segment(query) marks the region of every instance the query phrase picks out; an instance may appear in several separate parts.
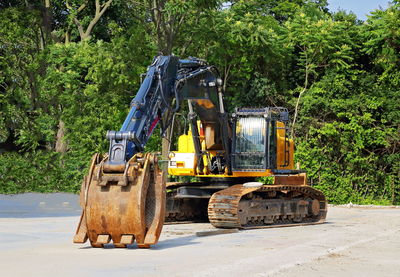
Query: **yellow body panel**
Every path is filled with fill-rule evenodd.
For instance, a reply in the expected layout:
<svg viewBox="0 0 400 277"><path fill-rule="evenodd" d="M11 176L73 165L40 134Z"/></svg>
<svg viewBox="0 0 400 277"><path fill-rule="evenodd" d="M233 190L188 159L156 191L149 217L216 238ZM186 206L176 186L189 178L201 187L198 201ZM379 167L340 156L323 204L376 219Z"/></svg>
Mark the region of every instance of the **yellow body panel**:
<svg viewBox="0 0 400 277"><path fill-rule="evenodd" d="M178 151L174 151L170 153L169 157L168 172L169 175L182 176L196 176L196 161L194 153L195 153L194 145L191 131L189 130L188 135L184 134L178 137ZM172 166L171 162L175 162Z"/></svg>
<svg viewBox="0 0 400 277"><path fill-rule="evenodd" d="M208 174L208 161L206 155L203 156L204 166L204 172L199 175L196 171L197 166L194 145L191 131L189 130L188 134L179 136L178 141L178 151L171 152L168 170L168 174L178 176L214 177L265 177L274 175L271 170L259 171L235 171L229 176L226 171L224 174ZM294 142L291 138L286 140L285 135L284 122L277 122L276 141L277 169L291 170L294 169ZM203 152L206 149L204 136L200 136L200 140ZM216 151L208 151L210 158L216 155ZM285 155L288 160L288 164L284 167L285 159ZM285 143L286 145L286 150L290 152L285 152Z"/></svg>
<svg viewBox="0 0 400 277"><path fill-rule="evenodd" d="M192 135L190 131L189 131L187 135L184 134L184 135L179 136L178 141L178 151L176 152L185 153L193 153L195 152Z"/></svg>
<svg viewBox="0 0 400 277"><path fill-rule="evenodd" d="M283 122L277 122L277 165L277 169L281 169L290 170L294 169L294 141L291 139L289 139L285 142L285 134L286 130L284 128L285 126ZM287 159L288 157L289 162L287 166L283 166L285 163L285 155L288 155ZM285 143L286 143L287 143L286 148L289 152L290 153L285 153Z"/></svg>
<svg viewBox="0 0 400 277"><path fill-rule="evenodd" d="M181 176L196 176L195 171L194 169L182 168L170 168L169 166L168 170L168 174L170 175Z"/></svg>

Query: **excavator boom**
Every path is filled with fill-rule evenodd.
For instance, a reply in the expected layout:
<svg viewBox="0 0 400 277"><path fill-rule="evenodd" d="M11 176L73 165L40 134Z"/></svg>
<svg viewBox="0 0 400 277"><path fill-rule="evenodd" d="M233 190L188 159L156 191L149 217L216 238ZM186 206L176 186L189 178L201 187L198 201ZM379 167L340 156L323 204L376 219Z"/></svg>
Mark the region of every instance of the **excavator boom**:
<svg viewBox="0 0 400 277"><path fill-rule="evenodd" d="M191 99L203 113L219 113L216 107L218 103L218 86L220 82L215 68L198 59L192 58L181 60L174 56L157 56L147 70L146 75L135 97L131 103L131 109L124 123L119 131L108 131L106 137L110 142L109 153L103 157L97 153L92 159L89 172L82 183L80 200L83 211L74 239L74 243L84 243L88 239L93 247L101 247L111 241L117 247L125 247L135 241L139 247L146 248L158 241L164 221L165 213L165 182L162 172L158 166L157 156L143 153L146 143L158 123L163 133L171 123L173 114L179 110L181 98L186 99Z"/></svg>

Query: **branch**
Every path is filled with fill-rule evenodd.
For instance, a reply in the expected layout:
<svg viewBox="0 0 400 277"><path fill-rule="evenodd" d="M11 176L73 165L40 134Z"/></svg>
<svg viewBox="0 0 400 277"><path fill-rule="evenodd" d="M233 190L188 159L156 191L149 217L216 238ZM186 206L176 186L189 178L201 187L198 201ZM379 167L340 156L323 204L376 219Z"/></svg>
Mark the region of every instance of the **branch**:
<svg viewBox="0 0 400 277"><path fill-rule="evenodd" d="M66 1L65 4L67 8L67 9L72 10L73 9L72 6L69 5L68 1Z"/></svg>
<svg viewBox="0 0 400 277"><path fill-rule="evenodd" d="M299 95L296 103L294 116L291 131L291 135L293 139L295 136L294 130L297 117L298 113L300 99L302 95L306 90L308 85L308 80L309 72L307 63L306 62L306 67L304 87L303 88ZM307 57L306 58L307 60Z"/></svg>
<svg viewBox="0 0 400 277"><path fill-rule="evenodd" d="M77 10L78 13L83 10L86 6L86 3L88 2L86 2L82 4Z"/></svg>
<svg viewBox="0 0 400 277"><path fill-rule="evenodd" d="M86 7L87 1L85 1L77 10L77 12L80 12L81 11ZM73 8L68 2L67 0L65 3L65 4L68 9L73 10Z"/></svg>
<svg viewBox="0 0 400 277"><path fill-rule="evenodd" d="M78 20L76 16L74 16L73 19L74 23L78 26L77 27L81 38L81 40L84 35L84 32L83 27L79 20ZM87 1L84 2L84 3L80 5L81 6L77 9L77 13L78 13L84 9L86 7ZM70 5L68 1L65 2L66 7L70 10L71 10L75 9ZM70 36L66 35L66 42L68 41L69 43L69 37Z"/></svg>
<svg viewBox="0 0 400 277"><path fill-rule="evenodd" d="M223 93L227 92L226 91L227 84L232 63L228 63L228 66L226 66L227 62L226 58L225 60L225 65L224 76L223 89Z"/></svg>
<svg viewBox="0 0 400 277"><path fill-rule="evenodd" d="M77 27L81 38L81 41L86 40L90 35L92 30L95 25L111 4L113 0L108 0L108 1L102 4L100 4L100 0L95 0L95 15L94 17L89 24L85 32L84 29L81 23L77 18L76 16L73 16L73 20ZM88 1L85 1L84 3L80 5L78 9L76 9L77 14L78 13L85 9ZM66 0L65 4L68 9L73 10L73 7Z"/></svg>
<svg viewBox="0 0 400 277"><path fill-rule="evenodd" d="M82 40L82 38L85 34L84 33L83 27L78 19L74 17L73 19L78 28L79 33L81 38Z"/></svg>
<svg viewBox="0 0 400 277"><path fill-rule="evenodd" d="M97 16L99 14L100 10L100 4L99 0L95 0L95 15Z"/></svg>
<svg viewBox="0 0 400 277"><path fill-rule="evenodd" d="M88 38L89 37L92 30L95 25L99 20L101 17L111 4L113 0L109 0L102 5L100 7L100 2L101 1L97 0L95 2L96 9L95 10L95 16L89 24L84 34L84 37L81 36L81 40L84 40Z"/></svg>

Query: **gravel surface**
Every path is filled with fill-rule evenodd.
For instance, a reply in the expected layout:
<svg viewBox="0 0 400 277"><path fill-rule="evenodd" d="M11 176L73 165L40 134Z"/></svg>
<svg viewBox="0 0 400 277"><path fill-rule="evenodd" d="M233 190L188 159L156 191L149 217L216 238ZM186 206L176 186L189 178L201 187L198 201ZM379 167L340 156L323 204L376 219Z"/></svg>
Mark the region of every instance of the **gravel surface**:
<svg viewBox="0 0 400 277"><path fill-rule="evenodd" d="M298 227L250 230L212 236L198 237L195 233L213 229L210 224L182 224L165 226L159 243L150 249L139 249L135 246L124 249L116 249L109 246L105 249L92 249L88 244L82 245L72 244L72 239L79 217L78 197L70 194L25 194L13 196L0 195L0 237L2 244L0 252L1 276L195 276L382 276L400 276L400 208L381 208L342 206L331 206L328 211L327 223L319 225Z"/></svg>

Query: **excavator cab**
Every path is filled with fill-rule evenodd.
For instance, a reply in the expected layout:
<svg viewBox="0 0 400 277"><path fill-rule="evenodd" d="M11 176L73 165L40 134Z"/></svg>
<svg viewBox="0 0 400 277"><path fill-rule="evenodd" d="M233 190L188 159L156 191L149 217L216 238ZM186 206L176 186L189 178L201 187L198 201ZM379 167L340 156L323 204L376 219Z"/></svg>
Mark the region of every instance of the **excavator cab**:
<svg viewBox="0 0 400 277"><path fill-rule="evenodd" d="M233 121L232 156L232 167L233 171L264 171L268 169L277 169L277 153L280 149L283 146L283 152L287 153L284 158L285 158L284 164L290 165L290 147L288 147L290 141L287 136L285 124L288 119L287 110L283 108L275 108L267 107L265 108L241 108L236 110L232 117ZM277 128L283 129L283 145L281 143L281 139L282 132L277 132Z"/></svg>

